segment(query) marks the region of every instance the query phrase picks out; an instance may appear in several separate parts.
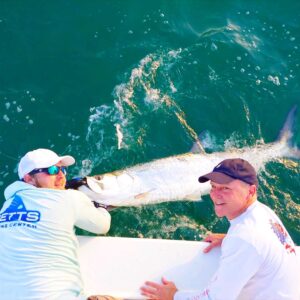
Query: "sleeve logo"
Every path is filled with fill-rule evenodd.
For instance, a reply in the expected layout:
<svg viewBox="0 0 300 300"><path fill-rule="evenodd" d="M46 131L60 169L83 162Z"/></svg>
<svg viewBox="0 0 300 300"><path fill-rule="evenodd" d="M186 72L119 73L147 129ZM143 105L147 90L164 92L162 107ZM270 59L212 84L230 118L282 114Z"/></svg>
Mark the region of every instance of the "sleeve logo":
<svg viewBox="0 0 300 300"><path fill-rule="evenodd" d="M288 253L292 253L296 254L295 248L293 242L287 232L281 224L277 222L272 222L274 221L270 220L271 227L273 231L274 232L281 243L285 248Z"/></svg>

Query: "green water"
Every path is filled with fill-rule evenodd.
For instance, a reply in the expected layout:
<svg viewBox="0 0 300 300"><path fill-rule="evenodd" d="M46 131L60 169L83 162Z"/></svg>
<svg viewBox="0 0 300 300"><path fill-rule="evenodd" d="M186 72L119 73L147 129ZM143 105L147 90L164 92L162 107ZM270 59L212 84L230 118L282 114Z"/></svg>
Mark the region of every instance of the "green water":
<svg viewBox="0 0 300 300"><path fill-rule="evenodd" d="M299 71L300 5L298 1L96 1L21 1L7 0L0 3L0 176L1 193L8 184L17 178L16 171L18 159L28 151L38 147L52 148L60 154L70 153L76 157L78 163L70 171L70 177L116 170L158 158L188 152L194 142L193 133L201 134L203 144L208 152L253 145L258 141L271 142L275 140L289 110L295 104L300 103ZM113 222L109 236L143 237L198 240L208 231L226 231L228 225L225 219L216 219L209 197L205 197L203 202L192 203L184 202L170 203L134 208L121 208L112 212ZM260 200L270 206L279 214L296 242L300 244L299 160L285 159L268 163L260 174ZM300 146L300 114L294 128L293 144ZM115 124L121 127L123 140L119 150Z"/></svg>

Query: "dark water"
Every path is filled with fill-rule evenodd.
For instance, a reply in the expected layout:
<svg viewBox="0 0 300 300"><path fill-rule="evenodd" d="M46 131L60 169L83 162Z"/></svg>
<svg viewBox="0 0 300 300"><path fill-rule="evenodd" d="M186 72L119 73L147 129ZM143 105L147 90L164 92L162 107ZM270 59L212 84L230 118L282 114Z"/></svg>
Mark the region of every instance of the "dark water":
<svg viewBox="0 0 300 300"><path fill-rule="evenodd" d="M298 1L89 1L21 1L7 0L0 3L0 176L1 191L16 178L16 168L19 158L28 151L38 147L52 148L60 154L70 153L77 158L77 167L70 169L70 176L102 173L163 157L188 152L194 142L194 136L201 133L203 144L208 152L220 151L234 147L252 146L258 141L271 142L275 140L289 110L295 104L300 103L299 71L300 5ZM180 202L133 208L121 208L112 212L113 224L109 236L146 237L197 240L208 231L227 231L227 220L217 220L208 196L201 203ZM300 245L300 234L299 159L283 159L268 163L260 175L260 200L270 206L280 215L296 242ZM300 146L300 114L294 128L293 144ZM118 150L117 126L123 132L123 140Z"/></svg>

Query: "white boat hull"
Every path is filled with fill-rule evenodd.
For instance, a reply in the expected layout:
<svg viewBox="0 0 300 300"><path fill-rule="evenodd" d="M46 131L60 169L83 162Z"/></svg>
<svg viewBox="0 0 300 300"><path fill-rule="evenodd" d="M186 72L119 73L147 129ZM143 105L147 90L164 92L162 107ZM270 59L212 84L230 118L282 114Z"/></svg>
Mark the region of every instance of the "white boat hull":
<svg viewBox="0 0 300 300"><path fill-rule="evenodd" d="M108 295L125 299L143 299L139 290L146 280L160 282L162 276L166 276L166 279L174 281L176 285L179 289L189 289L200 290L207 285L211 277L216 270L220 259L220 249L214 249L206 255L202 251L207 243L195 241L161 240L157 239L121 238L116 237L79 237L80 247L79 256L84 283L88 295ZM300 266L300 247L297 248Z"/></svg>

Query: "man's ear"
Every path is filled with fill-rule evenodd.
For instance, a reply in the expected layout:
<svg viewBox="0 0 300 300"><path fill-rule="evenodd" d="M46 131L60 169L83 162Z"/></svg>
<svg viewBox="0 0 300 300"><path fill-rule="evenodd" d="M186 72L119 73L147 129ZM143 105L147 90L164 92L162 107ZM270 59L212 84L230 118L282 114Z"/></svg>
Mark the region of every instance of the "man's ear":
<svg viewBox="0 0 300 300"><path fill-rule="evenodd" d="M24 182L29 183L27 184L35 185L35 182L34 177L28 174L26 174L23 178Z"/></svg>
<svg viewBox="0 0 300 300"><path fill-rule="evenodd" d="M256 193L257 189L255 185L251 185L249 191L251 196L254 196Z"/></svg>

